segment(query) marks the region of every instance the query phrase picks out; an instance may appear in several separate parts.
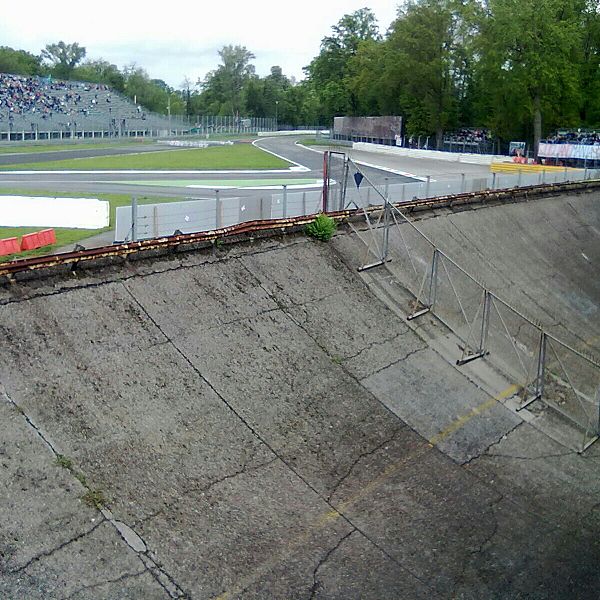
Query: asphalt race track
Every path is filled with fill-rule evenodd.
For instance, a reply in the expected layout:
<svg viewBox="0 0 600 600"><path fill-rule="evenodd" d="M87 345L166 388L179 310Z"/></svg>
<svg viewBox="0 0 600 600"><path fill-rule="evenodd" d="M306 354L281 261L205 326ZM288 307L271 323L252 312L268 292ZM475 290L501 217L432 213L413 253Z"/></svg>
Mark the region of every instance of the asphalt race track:
<svg viewBox="0 0 600 600"><path fill-rule="evenodd" d="M272 138L260 139L255 145L307 169L263 171L172 171L158 172L154 171L92 172L0 172L0 188L25 189L64 192L115 193L191 197L208 196L207 191L180 185L181 180L220 180L223 186L227 186L227 181L243 179L265 179L270 176L280 179L284 176L292 185L294 179L321 179L323 175L323 153L297 145L298 137ZM69 158L83 158L119 154L158 151L156 146L98 150L92 148L69 151ZM22 155L0 155L0 165L53 160L64 157L64 152L45 152ZM389 170L364 166L364 174L375 183L382 183L385 178L393 178L395 182L411 182L415 179L394 173ZM223 189L222 197L257 195L256 191L240 189ZM151 185L148 181L159 181L166 185ZM173 185L167 185L167 181L173 181Z"/></svg>

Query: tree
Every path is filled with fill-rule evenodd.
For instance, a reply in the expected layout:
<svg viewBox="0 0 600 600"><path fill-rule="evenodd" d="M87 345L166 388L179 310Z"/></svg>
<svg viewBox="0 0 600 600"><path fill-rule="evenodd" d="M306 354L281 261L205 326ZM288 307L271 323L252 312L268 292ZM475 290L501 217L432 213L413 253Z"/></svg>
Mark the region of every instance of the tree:
<svg viewBox="0 0 600 600"><path fill-rule="evenodd" d="M119 70L116 65L110 63L102 59L86 61L72 70L72 77L78 80L105 84L120 92L124 91L125 80L123 75Z"/></svg>
<svg viewBox="0 0 600 600"><path fill-rule="evenodd" d="M582 11L585 5L579 0L489 0L481 45L483 59L481 65L482 85L489 95L488 109L492 116L492 124L501 134L514 133L516 123L520 123L522 132L533 132L534 153L536 158L545 120L552 122L562 121L566 125L568 121L576 118L580 101L579 60L582 38Z"/></svg>
<svg viewBox="0 0 600 600"><path fill-rule="evenodd" d="M22 50L15 50L9 47L0 47L0 72L29 76L41 74L41 62L39 57Z"/></svg>
<svg viewBox="0 0 600 600"><path fill-rule="evenodd" d="M242 46L226 45L218 53L222 62L215 71L210 72L203 81L199 82L206 99L211 106L219 108L215 114L224 114L239 115L242 108L242 91L244 86L254 74L255 69L250 61L255 58L254 54Z"/></svg>
<svg viewBox="0 0 600 600"><path fill-rule="evenodd" d="M477 2L473 0L422 0L410 2L398 12L398 18L392 25L380 59L384 76L379 80L379 88L389 88L382 91L382 105L386 111L407 116L407 133L414 135L435 135L438 149L442 144L444 130L455 127L462 119L459 112L469 90L474 53L473 46L477 33Z"/></svg>
<svg viewBox="0 0 600 600"><path fill-rule="evenodd" d="M82 61L86 54L86 49L77 43L66 44L63 40L53 44L48 44L41 52L41 58L45 60L51 65L55 76L64 79L69 79L75 67Z"/></svg>
<svg viewBox="0 0 600 600"><path fill-rule="evenodd" d="M332 35L322 38L320 54L305 69L309 80L317 94L323 106L324 118L329 121L335 116L349 113L358 114L358 99L353 93L349 86L349 63L358 51L361 42L379 40L378 27L374 13L369 8L363 8L352 13L344 15L336 25L332 27Z"/></svg>

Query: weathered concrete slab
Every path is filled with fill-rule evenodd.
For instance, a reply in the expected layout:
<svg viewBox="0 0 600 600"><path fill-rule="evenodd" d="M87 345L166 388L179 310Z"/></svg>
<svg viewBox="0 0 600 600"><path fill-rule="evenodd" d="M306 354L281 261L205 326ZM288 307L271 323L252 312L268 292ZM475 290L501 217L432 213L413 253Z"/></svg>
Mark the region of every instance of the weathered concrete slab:
<svg viewBox="0 0 600 600"><path fill-rule="evenodd" d="M322 245L299 237L220 252L151 260L79 275L4 288L0 296L0 329L7 343L0 346L0 380L23 412L74 466L61 470L42 441L23 446L18 438L0 437L9 452L19 448L35 466L35 484L13 489L0 508L0 523L10 523L15 503L30 507L4 543L10 564L20 565L84 532L83 537L33 563L23 578L2 564L1 581L9 596L105 598L123 597L256 598L459 598L550 597L557 590L565 596L569 580L580 598L592 597L600 584L593 541L598 534L595 448L583 459L539 434L518 419L427 346L423 338L369 291L353 269L341 243ZM102 490L113 517L129 535L130 545L99 512L80 503L77 474L89 489ZM47 508L66 528L38 529ZM9 546L13 532L24 533L21 551ZM80 549L85 559L83 574L74 571ZM22 433L39 438L28 424ZM64 494L75 494L73 504L63 500ZM100 552L94 564L88 547Z"/></svg>
<svg viewBox="0 0 600 600"><path fill-rule="evenodd" d="M409 355L365 379L362 384L403 420L411 424L424 438L437 444L446 453L459 462L465 462L480 454L522 421L517 415L474 386L466 385L466 378L456 369L441 361L439 356L430 349L425 349Z"/></svg>
<svg viewBox="0 0 600 600"><path fill-rule="evenodd" d="M124 543L115 528L96 510L87 506L81 498L86 490L67 470L58 464L44 442L26 422L24 416L3 397L0 403L0 414L3 427L0 445L0 597L9 599L26 598L36 599L73 598L89 599L118 597L132 599L141 596L154 599L169 598L168 594L155 580L137 554Z"/></svg>

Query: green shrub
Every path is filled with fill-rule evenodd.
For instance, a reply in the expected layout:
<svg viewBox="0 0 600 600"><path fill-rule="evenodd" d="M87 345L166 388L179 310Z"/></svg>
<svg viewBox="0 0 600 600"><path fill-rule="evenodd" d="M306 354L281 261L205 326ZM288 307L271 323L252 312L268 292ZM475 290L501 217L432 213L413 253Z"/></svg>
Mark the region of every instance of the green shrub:
<svg viewBox="0 0 600 600"><path fill-rule="evenodd" d="M321 241L328 241L333 235L336 229L337 225L334 219L322 213L316 217L314 221L306 226L306 233L311 236Z"/></svg>

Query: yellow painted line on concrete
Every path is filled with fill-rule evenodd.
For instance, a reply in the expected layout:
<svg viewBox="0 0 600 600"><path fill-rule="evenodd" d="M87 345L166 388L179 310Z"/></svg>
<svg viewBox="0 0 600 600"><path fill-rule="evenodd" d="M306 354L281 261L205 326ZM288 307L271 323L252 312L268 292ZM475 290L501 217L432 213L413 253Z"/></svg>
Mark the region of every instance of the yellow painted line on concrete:
<svg viewBox="0 0 600 600"><path fill-rule="evenodd" d="M237 582L234 587L214 598L214 600L230 600L242 592L250 585L254 583L264 574L290 555L298 548L306 544L312 534L323 529L344 516L344 511L379 488L393 475L403 467L426 454L438 443L459 429L476 416L491 408L499 401L512 395L521 388L516 385L512 385L499 394L476 407L466 414L458 418L442 431L432 438L427 445L420 445L415 450L389 466L379 475L364 486L360 490L338 505L336 509L329 510L320 515L305 532L269 559L261 564L251 573L246 577Z"/></svg>
<svg viewBox="0 0 600 600"><path fill-rule="evenodd" d="M518 385L511 385L499 394L480 404L464 415L460 416L452 422L445 428L429 440L432 445L436 445L461 428L476 416L490 409L499 401L515 394L520 388Z"/></svg>

